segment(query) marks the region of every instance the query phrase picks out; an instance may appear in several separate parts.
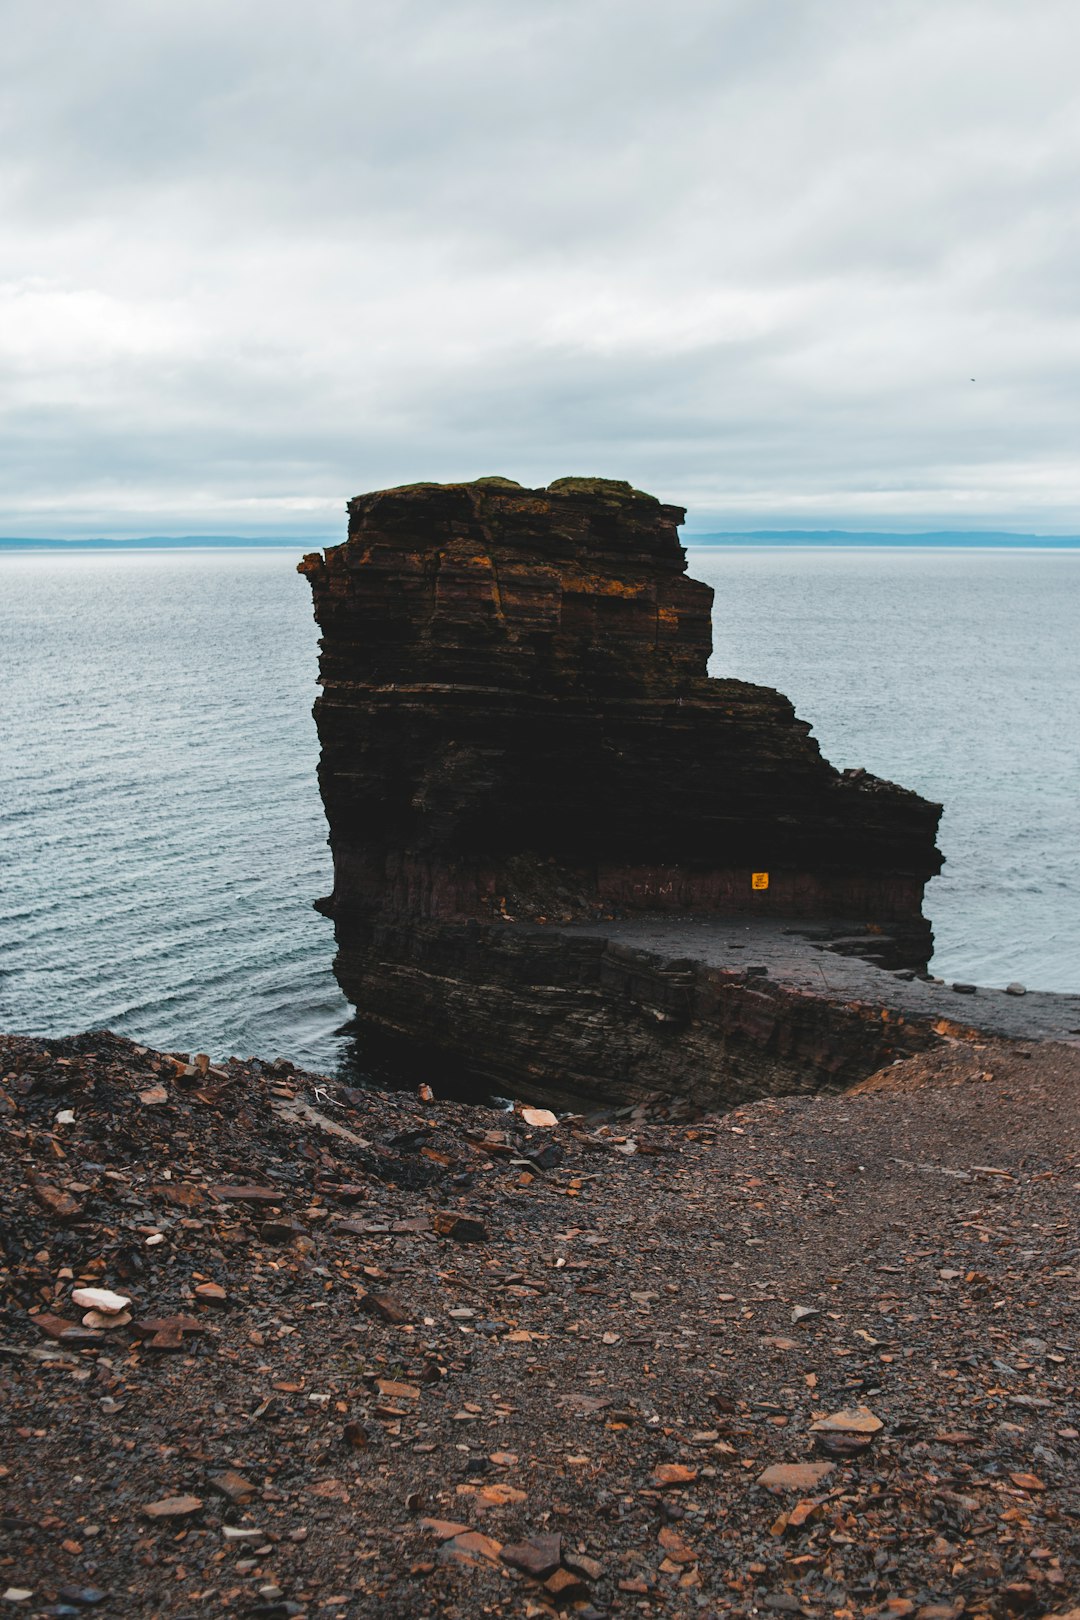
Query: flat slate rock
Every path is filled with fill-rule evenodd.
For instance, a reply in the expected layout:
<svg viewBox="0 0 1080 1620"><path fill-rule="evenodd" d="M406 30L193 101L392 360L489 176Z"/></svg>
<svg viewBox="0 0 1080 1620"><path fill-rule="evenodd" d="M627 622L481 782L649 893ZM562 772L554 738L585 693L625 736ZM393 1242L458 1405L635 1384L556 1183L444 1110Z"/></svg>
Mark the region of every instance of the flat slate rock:
<svg viewBox="0 0 1080 1620"><path fill-rule="evenodd" d="M757 1477L757 1484L773 1491L803 1491L816 1489L834 1470L834 1465L830 1463L803 1462L772 1464Z"/></svg>

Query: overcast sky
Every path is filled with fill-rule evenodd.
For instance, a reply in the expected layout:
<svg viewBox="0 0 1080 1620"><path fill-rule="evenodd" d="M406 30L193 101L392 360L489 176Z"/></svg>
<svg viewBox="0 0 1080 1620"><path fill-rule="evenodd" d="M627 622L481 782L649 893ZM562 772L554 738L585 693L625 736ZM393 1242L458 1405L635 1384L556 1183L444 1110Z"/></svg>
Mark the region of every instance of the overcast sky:
<svg viewBox="0 0 1080 1620"><path fill-rule="evenodd" d="M960 526L1080 531L1080 7L1071 0L225 0L4 0L0 127L0 534L341 532L344 499L375 486L501 473L535 485L572 472L620 477L691 508L691 528Z"/></svg>

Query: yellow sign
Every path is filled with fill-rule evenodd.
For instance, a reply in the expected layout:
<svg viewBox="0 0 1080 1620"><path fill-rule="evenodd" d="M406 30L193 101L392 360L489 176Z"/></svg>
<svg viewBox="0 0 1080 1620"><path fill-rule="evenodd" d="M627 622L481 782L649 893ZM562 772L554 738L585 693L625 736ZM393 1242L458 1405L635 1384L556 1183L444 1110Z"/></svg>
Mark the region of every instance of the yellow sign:
<svg viewBox="0 0 1080 1620"><path fill-rule="evenodd" d="M769 874L766 872L753 872L751 878L752 889L757 890L767 890L769 886Z"/></svg>

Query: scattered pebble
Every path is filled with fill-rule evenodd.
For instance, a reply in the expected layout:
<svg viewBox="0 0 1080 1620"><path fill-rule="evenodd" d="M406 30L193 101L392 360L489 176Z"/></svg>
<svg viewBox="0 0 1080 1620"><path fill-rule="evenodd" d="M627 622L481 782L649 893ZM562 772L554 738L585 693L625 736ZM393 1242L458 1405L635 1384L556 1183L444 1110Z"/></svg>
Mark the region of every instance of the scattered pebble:
<svg viewBox="0 0 1080 1620"><path fill-rule="evenodd" d="M192 1495L175 1495L147 1504L142 1509L142 1514L151 1519L165 1519L186 1518L201 1511L204 1502Z"/></svg>

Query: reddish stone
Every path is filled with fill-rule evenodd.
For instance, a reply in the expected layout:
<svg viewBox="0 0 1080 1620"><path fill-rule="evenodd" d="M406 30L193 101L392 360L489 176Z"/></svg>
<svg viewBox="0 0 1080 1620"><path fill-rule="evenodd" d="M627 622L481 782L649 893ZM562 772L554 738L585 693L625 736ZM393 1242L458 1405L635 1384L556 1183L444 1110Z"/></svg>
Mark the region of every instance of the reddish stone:
<svg viewBox="0 0 1080 1620"><path fill-rule="evenodd" d="M75 1219L82 1213L83 1207L75 1197L37 1177L32 1177L30 1184L33 1195L38 1204L57 1220L64 1221Z"/></svg>
<svg viewBox="0 0 1080 1620"><path fill-rule="evenodd" d="M41 1312L29 1318L38 1330L55 1340L59 1340L65 1333L76 1332L80 1330L79 1324L49 1313Z"/></svg>
<svg viewBox="0 0 1080 1620"><path fill-rule="evenodd" d="M210 1197L218 1202L243 1202L257 1205L262 1204L282 1205L286 1200L286 1195L278 1189L246 1185L219 1185L210 1188Z"/></svg>
<svg viewBox="0 0 1080 1620"><path fill-rule="evenodd" d="M562 1536L557 1533L535 1537L528 1542L504 1545L501 1554L502 1561L518 1569L539 1581L544 1581L560 1567Z"/></svg>
<svg viewBox="0 0 1080 1620"><path fill-rule="evenodd" d="M449 1211L435 1211L431 1218L431 1229L439 1235L450 1237L460 1242L485 1242L487 1238L486 1227L481 1219Z"/></svg>
<svg viewBox="0 0 1080 1620"><path fill-rule="evenodd" d="M395 1298L387 1294L365 1293L360 1300L360 1308L367 1314L378 1318L393 1325L411 1324L414 1318L413 1313Z"/></svg>

